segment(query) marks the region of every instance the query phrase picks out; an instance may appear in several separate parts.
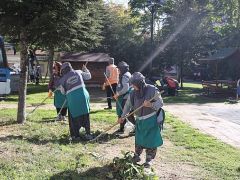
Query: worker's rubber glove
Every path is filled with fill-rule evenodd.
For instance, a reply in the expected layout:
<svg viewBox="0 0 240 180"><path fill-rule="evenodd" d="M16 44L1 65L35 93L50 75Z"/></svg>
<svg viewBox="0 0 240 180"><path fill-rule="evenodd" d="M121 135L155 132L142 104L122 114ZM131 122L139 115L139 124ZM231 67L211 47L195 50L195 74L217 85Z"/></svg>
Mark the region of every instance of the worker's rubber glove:
<svg viewBox="0 0 240 180"><path fill-rule="evenodd" d="M103 83L102 88L103 92L106 88L106 83Z"/></svg>
<svg viewBox="0 0 240 180"><path fill-rule="evenodd" d="M86 65L83 65L82 67L82 71L86 72L87 71L89 70L87 69Z"/></svg>
<svg viewBox="0 0 240 180"><path fill-rule="evenodd" d="M120 123L120 124L124 122L124 119L120 117L119 119L118 117L118 123Z"/></svg>
<svg viewBox="0 0 240 180"><path fill-rule="evenodd" d="M152 107L152 103L149 101L145 100L143 104L144 107L148 107L151 108Z"/></svg>
<svg viewBox="0 0 240 180"><path fill-rule="evenodd" d="M53 94L52 90L49 90L48 95L49 99L50 98L54 95Z"/></svg>
<svg viewBox="0 0 240 180"><path fill-rule="evenodd" d="M119 94L117 93L112 97L116 100L117 100L119 96Z"/></svg>

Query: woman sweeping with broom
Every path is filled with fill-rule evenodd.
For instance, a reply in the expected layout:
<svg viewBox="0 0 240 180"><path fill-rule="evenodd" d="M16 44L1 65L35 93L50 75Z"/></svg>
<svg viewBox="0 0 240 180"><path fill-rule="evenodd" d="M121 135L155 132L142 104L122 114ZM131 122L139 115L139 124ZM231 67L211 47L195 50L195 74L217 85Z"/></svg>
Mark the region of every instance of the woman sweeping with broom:
<svg viewBox="0 0 240 180"><path fill-rule="evenodd" d="M139 108L139 107L143 105L143 108L140 109L135 113L136 117L135 141L135 153L133 159L135 163L141 161L140 156L145 148L146 150L146 161L144 164L145 167L149 168L152 164L157 152L157 147L162 146L163 142L160 132L160 128L158 122L158 118L157 113L163 105L163 101L161 97L160 93L156 87L145 83L145 77L139 72L135 72L130 79L130 83L131 83L134 89L130 94L124 107L123 112L121 116L118 120L119 124L124 122L124 118L131 110L135 110ZM148 101L153 98L153 101Z"/></svg>
<svg viewBox="0 0 240 180"><path fill-rule="evenodd" d="M61 121L61 120L65 121L66 119L67 109L66 96L62 94L60 90L59 89L55 89L57 88L57 84L61 77L60 72L60 71L62 64L58 62L55 62L53 68L53 74L48 86L49 90L49 92L48 97L52 97L54 91L54 105L56 108L57 113L58 115L56 119L57 121Z"/></svg>

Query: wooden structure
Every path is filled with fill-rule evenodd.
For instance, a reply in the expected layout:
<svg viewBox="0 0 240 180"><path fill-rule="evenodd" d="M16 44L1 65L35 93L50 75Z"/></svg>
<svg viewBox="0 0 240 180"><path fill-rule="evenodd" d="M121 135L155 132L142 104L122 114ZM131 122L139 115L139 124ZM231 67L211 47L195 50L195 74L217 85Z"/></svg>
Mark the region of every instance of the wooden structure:
<svg viewBox="0 0 240 180"><path fill-rule="evenodd" d="M237 81L240 77L240 49L238 48L224 48L216 52L208 57L199 59L198 63L202 64L206 64L208 66L206 67L211 67L211 71L214 72L212 77L210 77L211 81L202 81L202 85L204 90L206 94L226 94L224 95L230 94L234 94L236 91L236 87Z"/></svg>
<svg viewBox="0 0 240 180"><path fill-rule="evenodd" d="M102 53L61 53L60 57L60 61L63 63L66 62L70 62L72 66L75 70L82 69L82 66L88 62L87 67L90 71L92 75L92 79L85 82L87 86L98 87L99 87L103 84L105 80L104 73L110 57L108 54Z"/></svg>
<svg viewBox="0 0 240 180"><path fill-rule="evenodd" d="M208 68L209 66L209 71L213 72L214 75L211 77L209 78L212 79L216 79L214 80L223 79L229 79L236 80L240 78L240 70L239 72L240 66L240 49L238 48L224 48L217 51L213 54L208 57L202 58L201 58L197 61L201 64L205 64Z"/></svg>
<svg viewBox="0 0 240 180"><path fill-rule="evenodd" d="M205 93L205 94L210 95L215 94L213 95L220 94L234 94L236 90L236 86L237 82L236 81L226 80L214 80L212 81L202 81L202 86Z"/></svg>

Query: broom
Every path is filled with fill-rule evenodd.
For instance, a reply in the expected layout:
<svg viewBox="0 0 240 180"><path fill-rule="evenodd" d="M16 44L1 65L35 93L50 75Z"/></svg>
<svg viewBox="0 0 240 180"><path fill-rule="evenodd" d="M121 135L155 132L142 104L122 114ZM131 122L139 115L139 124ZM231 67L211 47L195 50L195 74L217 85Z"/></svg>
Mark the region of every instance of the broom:
<svg viewBox="0 0 240 180"><path fill-rule="evenodd" d="M97 141L100 137L113 128L119 124L118 122L116 123L115 124L111 126L103 132L96 137L89 142L92 142ZM143 103L141 106L136 109L132 112L130 113L126 116L121 119L126 119L137 112L138 111L142 108L144 107ZM151 101L150 102L152 101L160 95L158 94L157 93L154 97L147 101Z"/></svg>

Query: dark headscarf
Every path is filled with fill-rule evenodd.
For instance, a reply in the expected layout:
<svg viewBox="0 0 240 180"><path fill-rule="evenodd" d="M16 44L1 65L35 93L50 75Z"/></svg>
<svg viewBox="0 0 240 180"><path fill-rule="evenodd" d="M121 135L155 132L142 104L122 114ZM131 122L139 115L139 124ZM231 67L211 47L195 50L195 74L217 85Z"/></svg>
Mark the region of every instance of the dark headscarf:
<svg viewBox="0 0 240 180"><path fill-rule="evenodd" d="M125 73L129 71L129 66L126 62L122 61L118 63L118 66L117 66L120 71L120 77L125 74Z"/></svg>
<svg viewBox="0 0 240 180"><path fill-rule="evenodd" d="M68 62L64 62L66 63L63 63L61 67L61 71L62 75L64 75L73 70L73 69L70 63Z"/></svg>
<svg viewBox="0 0 240 180"><path fill-rule="evenodd" d="M114 58L110 58L108 62L110 63L108 64L114 64Z"/></svg>
<svg viewBox="0 0 240 180"><path fill-rule="evenodd" d="M139 88L139 91L136 91L136 95L140 98L142 98L144 95L144 89L146 85L145 78L140 72L137 72L133 73L130 79L130 83L134 85Z"/></svg>
<svg viewBox="0 0 240 180"><path fill-rule="evenodd" d="M62 63L56 61L54 64L54 69L58 72L56 72L59 77L60 75L60 74Z"/></svg>

